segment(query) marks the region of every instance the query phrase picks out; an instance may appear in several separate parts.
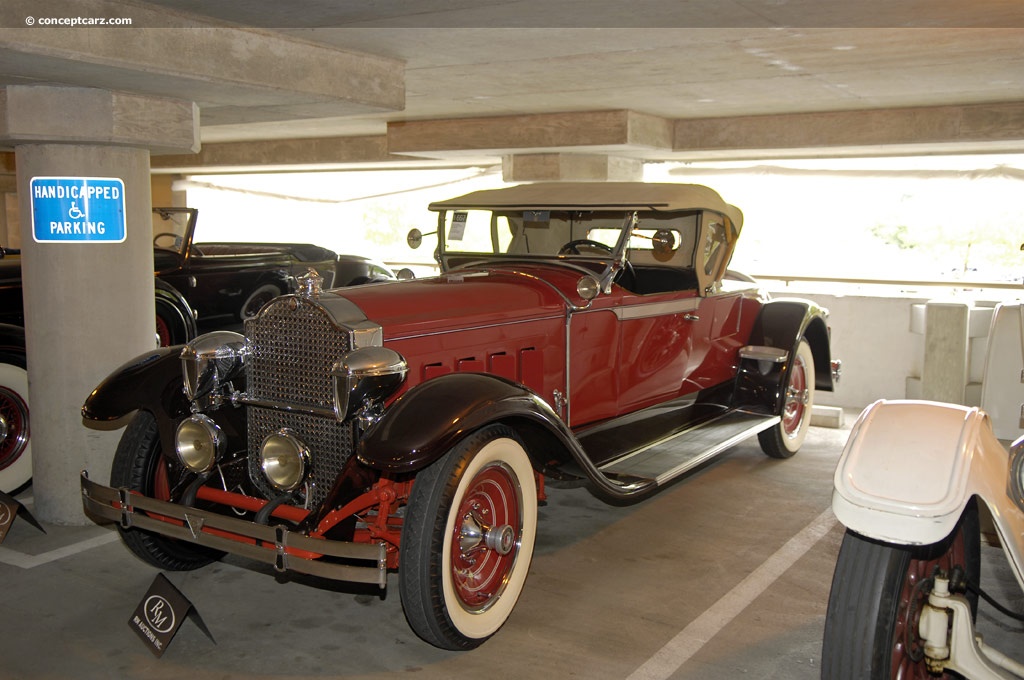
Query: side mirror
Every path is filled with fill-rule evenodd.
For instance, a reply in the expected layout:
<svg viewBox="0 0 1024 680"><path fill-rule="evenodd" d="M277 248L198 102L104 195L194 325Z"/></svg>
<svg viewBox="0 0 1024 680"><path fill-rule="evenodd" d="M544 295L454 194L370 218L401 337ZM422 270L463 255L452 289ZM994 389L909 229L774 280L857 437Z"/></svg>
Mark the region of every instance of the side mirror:
<svg viewBox="0 0 1024 680"><path fill-rule="evenodd" d="M402 268L395 274L399 280L406 281L415 279L415 273L409 268Z"/></svg>
<svg viewBox="0 0 1024 680"><path fill-rule="evenodd" d="M414 249L418 249L422 243L423 235L419 229L414 228L409 231L407 238L407 243L410 248Z"/></svg>
<svg viewBox="0 0 1024 680"><path fill-rule="evenodd" d="M409 231L407 238L407 243L411 249L417 249L422 243L424 236L428 236L436 234L438 232L434 231L424 234L418 229L414 228Z"/></svg>

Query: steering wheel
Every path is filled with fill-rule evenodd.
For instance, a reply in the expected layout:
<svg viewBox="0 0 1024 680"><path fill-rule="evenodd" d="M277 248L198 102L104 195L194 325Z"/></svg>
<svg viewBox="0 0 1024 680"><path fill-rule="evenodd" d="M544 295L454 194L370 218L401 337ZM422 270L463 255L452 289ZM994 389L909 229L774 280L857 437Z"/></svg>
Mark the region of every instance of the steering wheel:
<svg viewBox="0 0 1024 680"><path fill-rule="evenodd" d="M163 237L169 237L172 239L172 243L175 247L180 240L180 236L174 233L170 232L162 232L155 235L153 239L153 243L157 248L157 241Z"/></svg>
<svg viewBox="0 0 1024 680"><path fill-rule="evenodd" d="M600 251L600 254L613 255L613 248L601 242L589 239L577 239L568 242L559 249L558 255L574 254L580 255L579 246L585 246ZM632 264L628 259L624 259L624 266L615 275L614 280L623 285L622 280L626 280L631 283L635 283L636 277L634 268Z"/></svg>
<svg viewBox="0 0 1024 680"><path fill-rule="evenodd" d="M589 239L576 239L568 242L561 247L558 252L559 255L565 255L569 254L580 255L582 254L579 249L580 246L585 246L602 252L600 254L612 255L613 251L611 247L603 243Z"/></svg>

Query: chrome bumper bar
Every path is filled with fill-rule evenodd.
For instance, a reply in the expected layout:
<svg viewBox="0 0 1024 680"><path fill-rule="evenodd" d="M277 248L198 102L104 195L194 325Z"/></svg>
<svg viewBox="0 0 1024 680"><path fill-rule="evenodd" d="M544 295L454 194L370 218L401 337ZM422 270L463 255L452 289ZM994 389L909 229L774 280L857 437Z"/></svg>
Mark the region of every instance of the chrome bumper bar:
<svg viewBox="0 0 1024 680"><path fill-rule="evenodd" d="M93 482L84 470L81 474L81 487L85 512L90 516L118 522L123 529L140 529L273 565L277 571L292 571L340 581L376 584L382 589L386 587L386 545L382 543L370 544L336 541L308 537L282 526L269 526L135 494L124 488L116 489ZM295 550L317 555L373 562L372 566L359 566L334 563L295 554Z"/></svg>

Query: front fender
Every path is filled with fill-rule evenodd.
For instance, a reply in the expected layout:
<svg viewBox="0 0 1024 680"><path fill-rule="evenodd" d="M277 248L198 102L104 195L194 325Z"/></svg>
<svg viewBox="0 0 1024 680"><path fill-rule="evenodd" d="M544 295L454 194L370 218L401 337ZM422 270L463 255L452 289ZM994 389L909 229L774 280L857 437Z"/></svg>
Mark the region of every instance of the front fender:
<svg viewBox="0 0 1024 680"><path fill-rule="evenodd" d="M526 447L536 469L543 470L550 459L570 457L603 497L611 499L627 499L652 487L653 482L646 480L613 481L594 465L573 433L542 398L521 385L490 374L454 373L433 378L414 387L399 397L380 420L367 429L358 446L356 454L360 462L372 468L391 473L414 472L438 460L463 437L486 424L499 421L507 423L535 445ZM543 460L534 457L544 454Z"/></svg>
<svg viewBox="0 0 1024 680"><path fill-rule="evenodd" d="M1007 530L1009 537L1021 536L1024 518L1007 496L1008 455L993 433L987 415L975 408L934 402L881 400L866 408L853 427L835 472L832 505L836 517L851 530L874 539L906 545L927 545L939 542L953 530L965 506L976 495L988 505L1002 533Z"/></svg>
<svg viewBox="0 0 1024 680"><path fill-rule="evenodd" d="M467 434L489 423L510 418L525 418L556 430L561 421L550 407L539 397L521 385L493 375L473 373L454 373L433 378L415 386L400 396L379 421L367 429L358 446L357 454L360 461L369 466L387 472L410 472L423 468L440 458Z"/></svg>
<svg viewBox="0 0 1024 680"><path fill-rule="evenodd" d="M4 323L0 323L0 352L5 352L18 355L23 357L25 354L26 346L24 329L22 327Z"/></svg>
<svg viewBox="0 0 1024 680"><path fill-rule="evenodd" d="M136 410L147 410L154 414L159 423L189 413L189 405L183 390L183 379L180 359L181 345L155 349L133 358L112 372L89 394L82 408L82 417L89 421L108 422L116 420Z"/></svg>

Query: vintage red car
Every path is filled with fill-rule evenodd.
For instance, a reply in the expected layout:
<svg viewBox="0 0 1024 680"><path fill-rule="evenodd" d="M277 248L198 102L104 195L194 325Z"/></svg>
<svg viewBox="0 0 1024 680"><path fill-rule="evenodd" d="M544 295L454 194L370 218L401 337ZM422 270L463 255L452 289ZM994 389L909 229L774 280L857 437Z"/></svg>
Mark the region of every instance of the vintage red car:
<svg viewBox="0 0 1024 680"><path fill-rule="evenodd" d="M741 212L704 186L636 183L557 183L513 186L436 202L438 277L324 291L312 272L297 293L275 298L245 323L245 334L215 331L176 349L160 349L129 362L96 389L82 409L87 419L111 420L138 410L117 448L109 487L82 477L84 507L94 518L120 522L122 539L135 554L163 569L197 569L227 552L325 578L386 585L389 571L398 569L398 588L408 621L419 637L444 649L469 649L483 642L505 624L524 586L532 555L546 479L587 481L596 495L614 503L635 503L743 439L757 435L766 454L783 459L796 453L806 433L815 390L832 390L838 364L831 359L826 312L807 300L763 298L754 285L725 275L742 223Z"/></svg>

